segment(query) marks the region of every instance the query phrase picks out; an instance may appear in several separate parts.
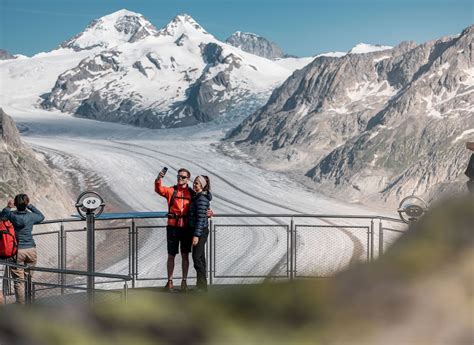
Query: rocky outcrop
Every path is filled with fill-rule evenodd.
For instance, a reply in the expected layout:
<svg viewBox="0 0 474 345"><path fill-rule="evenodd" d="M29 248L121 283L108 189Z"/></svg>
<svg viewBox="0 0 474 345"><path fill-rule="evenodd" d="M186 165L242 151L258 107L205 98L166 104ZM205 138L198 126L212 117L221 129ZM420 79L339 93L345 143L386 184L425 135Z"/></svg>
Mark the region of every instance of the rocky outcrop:
<svg viewBox="0 0 474 345"><path fill-rule="evenodd" d="M40 208L49 219L67 218L73 210L74 201L69 197L69 192L60 184L53 171L25 144L22 141L13 119L9 116L0 108L0 199L4 201L5 205L0 205L2 208L6 205L6 200L13 197L19 193L25 193L29 195L32 202Z"/></svg>
<svg viewBox="0 0 474 345"><path fill-rule="evenodd" d="M11 54L7 51L3 49L0 49L0 60L3 60L16 59L16 56L15 56Z"/></svg>
<svg viewBox="0 0 474 345"><path fill-rule="evenodd" d="M282 58L286 56L280 48L275 43L271 42L265 38L252 33L246 33L239 31L237 31L227 38L225 42L246 52L269 59L277 59Z"/></svg>
<svg viewBox="0 0 474 345"><path fill-rule="evenodd" d="M384 201L395 204L402 197L413 193L434 200L447 191L461 191L464 187L462 173L468 158L463 142L474 136L474 54L472 46L474 27L470 26L457 37L448 37L418 45L407 41L392 49L362 54L349 54L340 58L319 57L302 70L295 72L281 87L274 91L268 103L247 119L232 132L226 145L234 144L243 151L250 152L259 163L267 167L307 176L313 181L312 185L332 195L343 197L347 200Z"/></svg>

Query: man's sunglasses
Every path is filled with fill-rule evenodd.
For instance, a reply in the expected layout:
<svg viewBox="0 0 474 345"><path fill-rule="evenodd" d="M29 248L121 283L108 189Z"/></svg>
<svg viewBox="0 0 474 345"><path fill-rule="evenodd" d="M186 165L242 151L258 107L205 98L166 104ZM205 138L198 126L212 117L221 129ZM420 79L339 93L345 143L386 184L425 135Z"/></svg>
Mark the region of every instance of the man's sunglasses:
<svg viewBox="0 0 474 345"><path fill-rule="evenodd" d="M177 178L180 179L187 179L188 177L189 176L177 175Z"/></svg>

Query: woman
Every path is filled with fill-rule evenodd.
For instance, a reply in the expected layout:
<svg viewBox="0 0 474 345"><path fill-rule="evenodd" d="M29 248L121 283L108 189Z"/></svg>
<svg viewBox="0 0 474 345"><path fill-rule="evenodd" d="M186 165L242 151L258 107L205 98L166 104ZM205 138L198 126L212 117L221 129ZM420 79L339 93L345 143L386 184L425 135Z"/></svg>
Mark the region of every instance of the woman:
<svg viewBox="0 0 474 345"><path fill-rule="evenodd" d="M210 179L206 176L197 176L194 181L193 185L193 189L195 193L192 199L189 210L189 225L193 232L193 236L192 245L193 245L192 254L194 265L197 275L197 291L207 291L206 267L205 250L205 246L209 233L207 212L210 207L210 201L212 200L212 196L210 192Z"/></svg>

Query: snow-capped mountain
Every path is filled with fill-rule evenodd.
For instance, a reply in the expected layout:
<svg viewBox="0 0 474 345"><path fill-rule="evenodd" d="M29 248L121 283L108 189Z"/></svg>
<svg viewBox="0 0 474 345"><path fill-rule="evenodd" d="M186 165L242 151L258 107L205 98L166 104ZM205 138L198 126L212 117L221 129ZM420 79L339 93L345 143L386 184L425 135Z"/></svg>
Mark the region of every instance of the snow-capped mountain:
<svg viewBox="0 0 474 345"><path fill-rule="evenodd" d="M474 137L474 25L455 37L448 37L418 45L405 42L394 48L367 53L349 54L339 58L319 57L306 67L296 72L272 94L267 104L245 120L232 134L229 141L267 167L287 171L297 171L296 175L309 177L321 189L349 200L386 200L395 203L405 196L413 193L433 200L446 190L460 190L464 188L463 175L468 155L463 142Z"/></svg>
<svg viewBox="0 0 474 345"><path fill-rule="evenodd" d="M141 15L124 9L103 17L90 23L85 30L77 35L61 44L59 48L70 48L77 51L91 49L98 47L105 49L126 43L132 43L150 36L154 36L158 34L158 29L154 26Z"/></svg>
<svg viewBox="0 0 474 345"><path fill-rule="evenodd" d="M270 59L278 59L286 57L282 50L273 42L271 42L265 38L260 36L253 33L246 33L239 31L237 31L227 38L225 42L246 52L263 57Z"/></svg>
<svg viewBox="0 0 474 345"><path fill-rule="evenodd" d="M47 109L55 108L89 118L155 128L187 126L224 117L246 116L264 104L273 89L279 85L297 68L302 67L312 59L282 59L276 62L248 53L218 40L204 29L188 15L178 15L162 29L157 30L139 14L123 10L94 21L84 32L61 45L62 49L80 51L93 48L93 52L75 66L60 74L51 90L43 96L42 106Z"/></svg>

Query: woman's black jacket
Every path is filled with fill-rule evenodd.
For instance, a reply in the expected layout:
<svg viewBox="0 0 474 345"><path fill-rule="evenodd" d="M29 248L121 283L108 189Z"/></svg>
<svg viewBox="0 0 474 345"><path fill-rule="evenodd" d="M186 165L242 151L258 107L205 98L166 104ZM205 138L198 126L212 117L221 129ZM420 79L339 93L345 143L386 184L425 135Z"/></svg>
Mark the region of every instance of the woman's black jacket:
<svg viewBox="0 0 474 345"><path fill-rule="evenodd" d="M210 202L212 199L212 193L204 191L193 196L189 209L189 224L194 233L194 236L200 237L202 234L204 229L208 228L208 221L207 212L210 207Z"/></svg>

